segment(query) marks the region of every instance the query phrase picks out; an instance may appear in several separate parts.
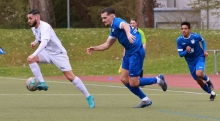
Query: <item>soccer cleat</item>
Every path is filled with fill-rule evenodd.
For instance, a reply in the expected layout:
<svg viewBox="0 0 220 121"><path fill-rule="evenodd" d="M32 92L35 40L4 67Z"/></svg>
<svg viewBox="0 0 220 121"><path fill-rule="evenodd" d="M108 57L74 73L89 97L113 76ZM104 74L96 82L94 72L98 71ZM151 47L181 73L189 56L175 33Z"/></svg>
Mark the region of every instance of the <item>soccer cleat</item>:
<svg viewBox="0 0 220 121"><path fill-rule="evenodd" d="M40 82L38 86L37 87L38 90L42 90L47 91L49 87L47 86L46 82Z"/></svg>
<svg viewBox="0 0 220 121"><path fill-rule="evenodd" d="M211 90L214 90L214 87L210 79L208 80L210 81L206 82L208 86Z"/></svg>
<svg viewBox="0 0 220 121"><path fill-rule="evenodd" d="M164 91L168 90L167 89L167 86L164 76L165 75L159 74L158 78L160 78L161 79L159 85L162 89Z"/></svg>
<svg viewBox="0 0 220 121"><path fill-rule="evenodd" d="M153 100L149 99L146 101L141 101L140 104L139 104L136 106L132 108L142 108L152 105L152 101Z"/></svg>
<svg viewBox="0 0 220 121"><path fill-rule="evenodd" d="M217 96L216 93L215 95L211 95L210 97L210 101L214 101Z"/></svg>
<svg viewBox="0 0 220 121"><path fill-rule="evenodd" d="M90 108L94 108L95 106L94 97L91 95L86 98Z"/></svg>

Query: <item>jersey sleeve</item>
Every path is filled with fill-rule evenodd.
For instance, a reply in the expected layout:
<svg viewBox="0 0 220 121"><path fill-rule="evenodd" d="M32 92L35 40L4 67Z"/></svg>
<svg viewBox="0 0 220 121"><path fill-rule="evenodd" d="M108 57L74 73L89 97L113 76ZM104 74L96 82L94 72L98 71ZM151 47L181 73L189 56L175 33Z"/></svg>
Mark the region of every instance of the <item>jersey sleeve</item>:
<svg viewBox="0 0 220 121"><path fill-rule="evenodd" d="M145 44L146 42L146 38L144 32L140 29L138 29L138 31L141 35L142 44Z"/></svg>
<svg viewBox="0 0 220 121"><path fill-rule="evenodd" d="M183 51L183 47L181 45L180 39L179 37L176 41L177 47L177 51L179 52Z"/></svg>
<svg viewBox="0 0 220 121"><path fill-rule="evenodd" d="M39 38L35 32L33 28L31 28L32 31L35 37L35 38L34 42L39 43L41 43L38 41L41 41L37 38Z"/></svg>
<svg viewBox="0 0 220 121"><path fill-rule="evenodd" d="M182 57L186 55L187 53L187 51L183 49L183 47L181 45L180 39L179 37L176 41L177 45L177 50L180 57Z"/></svg>
<svg viewBox="0 0 220 121"><path fill-rule="evenodd" d="M49 42L49 41L51 37L50 31L51 27L49 26L44 28L41 30L41 41L45 41Z"/></svg>
<svg viewBox="0 0 220 121"><path fill-rule="evenodd" d="M203 37L199 34L196 34L197 39L202 43L203 50L206 50L206 42Z"/></svg>
<svg viewBox="0 0 220 121"><path fill-rule="evenodd" d="M36 56L38 54L47 46L47 44L49 41L51 37L50 30L50 26L43 26L41 29L41 41L40 39L41 43L37 49L32 55Z"/></svg>
<svg viewBox="0 0 220 121"><path fill-rule="evenodd" d="M121 22L123 22L123 20L119 18L114 18L114 21L113 21L111 29L110 34L109 36L115 38L115 34L114 36L113 31L118 30L116 29L121 29Z"/></svg>

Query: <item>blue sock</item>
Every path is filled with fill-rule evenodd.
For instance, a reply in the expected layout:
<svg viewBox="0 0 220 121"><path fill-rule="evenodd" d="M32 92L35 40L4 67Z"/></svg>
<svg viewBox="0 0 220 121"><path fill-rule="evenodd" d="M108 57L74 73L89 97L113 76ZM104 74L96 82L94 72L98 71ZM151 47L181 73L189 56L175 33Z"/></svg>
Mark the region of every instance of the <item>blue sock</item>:
<svg viewBox="0 0 220 121"><path fill-rule="evenodd" d="M203 90L210 94L211 93L211 89L209 88L207 84L205 84L205 87L204 85Z"/></svg>
<svg viewBox="0 0 220 121"><path fill-rule="evenodd" d="M139 83L140 81L139 86L151 85L157 83L157 78L155 77L153 78L139 78Z"/></svg>
<svg viewBox="0 0 220 121"><path fill-rule="evenodd" d="M207 78L208 80L208 76L206 74L203 79L203 80L208 81Z"/></svg>
<svg viewBox="0 0 220 121"><path fill-rule="evenodd" d="M129 83L125 85L132 93L136 95L141 99L142 99L147 96L141 91L139 87L131 87Z"/></svg>

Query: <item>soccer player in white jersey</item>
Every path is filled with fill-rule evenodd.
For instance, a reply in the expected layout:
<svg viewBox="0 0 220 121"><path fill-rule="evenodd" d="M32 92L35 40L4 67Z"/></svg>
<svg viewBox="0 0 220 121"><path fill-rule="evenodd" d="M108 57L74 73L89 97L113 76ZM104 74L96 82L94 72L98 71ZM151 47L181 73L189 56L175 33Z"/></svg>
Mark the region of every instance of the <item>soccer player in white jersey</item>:
<svg viewBox="0 0 220 121"><path fill-rule="evenodd" d="M188 22L182 22L181 25L182 36L181 34L176 40L178 53L180 57L184 57L188 65L191 75L197 82L203 90L210 94L210 101L214 101L214 100L216 97L216 95L214 91L212 91L214 87L209 78L204 72L205 66L205 58L208 57L208 53L206 49L206 42L200 34L190 32L190 23Z"/></svg>
<svg viewBox="0 0 220 121"><path fill-rule="evenodd" d="M51 26L47 23L43 21L40 20L40 14L39 10L33 9L31 10L30 10L27 16L28 18L28 22L32 30L35 37L35 41L31 43L31 47L34 48L39 42L39 46L34 53L30 55L27 59L28 62L31 70L36 78L40 81L40 83L37 88L39 89L37 90L43 90L47 91L48 87L43 77L40 69L37 63L52 63L60 69L68 80L74 84L85 96L88 102L90 108L94 108L95 104L93 96L89 93L82 81L82 80L73 74L71 66L69 60L69 58L65 49L62 45L60 40L59 40Z"/></svg>

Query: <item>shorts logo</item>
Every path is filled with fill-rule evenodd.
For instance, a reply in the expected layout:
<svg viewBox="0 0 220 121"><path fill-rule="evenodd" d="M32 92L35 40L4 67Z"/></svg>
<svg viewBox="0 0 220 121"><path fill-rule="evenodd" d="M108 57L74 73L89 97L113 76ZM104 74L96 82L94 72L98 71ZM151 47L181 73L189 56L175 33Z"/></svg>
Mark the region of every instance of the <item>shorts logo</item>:
<svg viewBox="0 0 220 121"><path fill-rule="evenodd" d="M64 67L60 67L60 69L66 69Z"/></svg>
<svg viewBox="0 0 220 121"><path fill-rule="evenodd" d="M185 45L187 43L182 43L182 45Z"/></svg>
<svg viewBox="0 0 220 121"><path fill-rule="evenodd" d="M204 68L200 66L199 68Z"/></svg>

